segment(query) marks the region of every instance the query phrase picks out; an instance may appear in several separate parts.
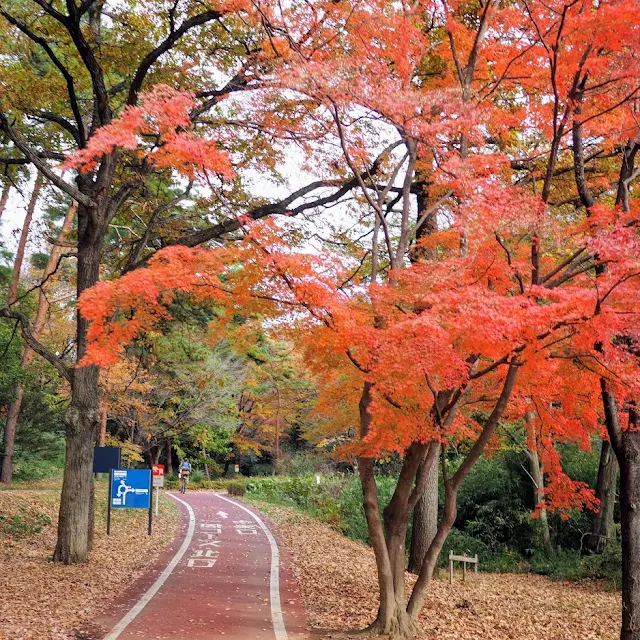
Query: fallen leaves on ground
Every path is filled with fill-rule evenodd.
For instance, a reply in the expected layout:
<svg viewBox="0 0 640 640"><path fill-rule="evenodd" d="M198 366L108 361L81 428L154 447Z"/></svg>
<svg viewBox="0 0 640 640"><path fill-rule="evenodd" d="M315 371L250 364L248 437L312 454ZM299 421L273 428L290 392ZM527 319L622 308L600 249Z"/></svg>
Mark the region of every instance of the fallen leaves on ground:
<svg viewBox="0 0 640 640"><path fill-rule="evenodd" d="M448 575L434 581L430 587L420 619L424 630L423 640L542 640L613 640L619 636L620 596L618 592L607 592L600 583L572 583L552 581L544 577L530 574L501 574L481 572L467 577L467 583L462 583L459 573L453 585L448 584ZM372 550L364 544L348 539L325 525L291 510L260 503L259 508L265 512L275 524L279 534L293 554L309 623L312 628L343 630L363 628L373 620L377 609L377 585L375 563ZM407 588L412 587L415 578L407 575Z"/></svg>
<svg viewBox="0 0 640 640"><path fill-rule="evenodd" d="M174 537L178 523L178 512L174 504L167 500L154 522L153 536L147 536L148 511L144 510L115 510L112 514L111 536L106 537L106 487L103 482L97 488L94 547L89 560L82 565L68 566L51 563L51 557L55 544L59 491L0 491L0 514L10 520L17 514L27 523L27 532L15 526L0 535L0 637L4 640L61 640L77 637L75 630L82 627L107 605L153 562ZM38 534L37 530L45 519L36 517L38 513L50 520Z"/></svg>

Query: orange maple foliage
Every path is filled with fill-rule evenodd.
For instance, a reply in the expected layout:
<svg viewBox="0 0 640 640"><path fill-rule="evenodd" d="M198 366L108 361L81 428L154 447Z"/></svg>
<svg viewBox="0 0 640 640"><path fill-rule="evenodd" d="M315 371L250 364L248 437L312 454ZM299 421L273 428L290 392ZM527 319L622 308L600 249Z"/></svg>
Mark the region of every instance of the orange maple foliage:
<svg viewBox="0 0 640 640"><path fill-rule="evenodd" d="M63 169L77 169L86 172L94 170L103 156L118 148L136 152L139 159L144 159L159 168L176 169L191 180L197 175L204 177L209 173L232 179L234 174L228 156L220 149L215 141L201 139L188 129L191 123L189 113L197 105L192 95L177 91L166 85L159 85L142 97L139 106L127 106L116 122L104 126L91 137L86 147L72 154L63 165ZM152 141L145 144L146 139Z"/></svg>

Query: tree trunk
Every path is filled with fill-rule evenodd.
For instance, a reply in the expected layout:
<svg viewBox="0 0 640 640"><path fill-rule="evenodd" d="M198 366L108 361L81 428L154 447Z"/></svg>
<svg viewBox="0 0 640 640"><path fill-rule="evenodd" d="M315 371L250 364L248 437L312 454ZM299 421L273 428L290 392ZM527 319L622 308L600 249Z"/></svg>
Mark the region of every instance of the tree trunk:
<svg viewBox="0 0 640 640"><path fill-rule="evenodd" d="M20 382L14 390L14 396L9 406L4 430L3 445L2 470L0 476L0 482L8 484L12 483L13 458L18 420L24 395L24 386ZM19 283L31 223L43 181L42 175L38 172L24 221L14 264L12 279L7 302L10 306L16 302ZM34 354L27 347L22 352L21 365L23 371L28 366ZM37 340L44 321L43 317L37 335L34 327L34 335ZM0 215L4 206L0 201ZM41 291L40 298L44 297ZM46 308L43 314L46 315Z"/></svg>
<svg viewBox="0 0 640 640"><path fill-rule="evenodd" d="M385 539L383 525L378 502L377 488L374 473L373 459L361 457L359 461L359 472L363 494L363 506L367 522L370 541L374 552L377 567L379 590L379 608L377 617L369 630L386 634L390 634L397 620L401 618L395 599L393 574ZM372 400L372 385L365 381L359 406L360 416L360 438L365 437L370 428L372 420L369 410Z"/></svg>
<svg viewBox="0 0 640 640"><path fill-rule="evenodd" d="M609 387L608 381L603 378L600 382L606 423L612 447L620 468L620 500L622 563L622 622L620 636L620 640L640 640L640 433L637 414L631 409L629 413L629 428L624 432L621 427L616 399L614 393Z"/></svg>
<svg viewBox="0 0 640 640"><path fill-rule="evenodd" d="M363 505L367 522L370 541L373 548L376 561L380 599L377 617L367 631L396 639L413 639L419 634L419 623L407 613L404 579L406 533L410 514L424 487L429 468L425 467L421 482L414 495L413 484L428 447L424 444L414 443L407 451L404 464L392 499L384 512L384 527L380 511L372 458L361 457L357 463L363 492ZM360 437L364 438L370 430L372 419L369 410L372 399L372 384L365 382L360 403Z"/></svg>
<svg viewBox="0 0 640 640"><path fill-rule="evenodd" d="M103 395L100 406L100 422L98 430L97 446L101 447L105 447L107 427L108 413L108 401L105 393Z"/></svg>
<svg viewBox="0 0 640 640"><path fill-rule="evenodd" d="M526 452L529 463L530 472L532 480L532 484L534 503L538 513L539 528L542 538L543 547L547 555L552 555L553 551L551 542L547 511L545 505L544 474L540 464L538 453L535 448Z"/></svg>
<svg viewBox="0 0 640 640"><path fill-rule="evenodd" d="M640 431L627 431L622 433L623 449L623 457L619 459L620 467L620 501L622 552L622 619L621 640L640 640Z"/></svg>
<svg viewBox="0 0 640 640"><path fill-rule="evenodd" d="M443 465L443 481L445 493L443 516L434 539L427 552L407 606L407 613L416 621L424 602L426 591L433 577L439 555L454 523L457 516L457 497L461 484L481 455L492 436L507 406L513 390L519 367L518 361L514 360L510 363L500 396L485 423L482 431L467 455L452 477L448 478L446 472L446 465Z"/></svg>
<svg viewBox="0 0 640 640"><path fill-rule="evenodd" d="M12 484L13 462L13 458L18 419L24 395L24 388L23 384L18 384L14 392L14 397L9 406L4 430L2 463L0 477L0 482L7 484Z"/></svg>
<svg viewBox="0 0 640 640"><path fill-rule="evenodd" d="M277 399L277 404L275 428L275 441L274 464L274 475L280 475L280 440L281 418L281 393L279 387L276 385Z"/></svg>
<svg viewBox="0 0 640 640"><path fill-rule="evenodd" d="M614 533L614 511L616 495L618 464L609 440L603 440L602 444L596 489L596 497L600 501L599 511L592 514L592 525L590 533L587 539L587 548L594 552L600 552L613 537Z"/></svg>
<svg viewBox="0 0 640 640"><path fill-rule="evenodd" d="M458 489L445 482L445 499L443 515L434 538L425 556L415 585L408 604L407 611L413 618L417 619L423 604L426 592L435 572L439 555L454 524L457 516L457 497Z"/></svg>
<svg viewBox="0 0 640 640"><path fill-rule="evenodd" d="M2 192L0 196L0 219L3 214L6 207L10 193L11 184L10 179L6 178L3 184Z"/></svg>
<svg viewBox="0 0 640 640"><path fill-rule="evenodd" d="M428 474L425 489L414 510L413 523L408 571L417 575L420 571L427 552L436 534L438 527L438 500L439 470L437 464L432 464ZM435 455L437 461L438 453Z"/></svg>
<svg viewBox="0 0 640 640"><path fill-rule="evenodd" d="M206 480L208 481L211 479L210 476L209 467L206 461L206 450L203 444L202 449L202 454L204 462L204 471Z"/></svg>
<svg viewBox="0 0 640 640"><path fill-rule="evenodd" d="M548 520L548 515L545 504L545 484L544 473L540 463L538 451L538 439L534 424L535 412L530 411L525 415L525 422L528 433L530 445L525 451L529 464L529 470L532 481L533 498L536 511L538 512L538 517L539 531L541 535L543 547L547 555L552 555L553 551Z"/></svg>
<svg viewBox="0 0 640 640"><path fill-rule="evenodd" d="M171 439L169 438L166 443L166 457L167 459L166 472L169 476L173 474L172 453L172 448Z"/></svg>
<svg viewBox="0 0 640 640"><path fill-rule="evenodd" d="M66 460L58 524L58 537L53 560L67 564L84 562L89 554L90 508L94 438L100 422L99 368L93 365L75 368L71 401L64 418L67 430ZM96 227L97 214L80 207L78 213L77 296L98 282L102 236ZM88 322L78 310L77 315L77 361L81 361L86 352Z"/></svg>
<svg viewBox="0 0 640 640"><path fill-rule="evenodd" d="M42 174L38 172L30 200L27 209L25 219L23 225L14 263L13 274L8 297L8 306L14 304L16 300L21 271L25 253L27 240L33 215L43 182Z"/></svg>
<svg viewBox="0 0 640 640"><path fill-rule="evenodd" d="M88 551L91 552L93 545L94 536L95 528L95 482L93 478L92 478L91 482L89 504L89 514L90 514L88 526Z"/></svg>

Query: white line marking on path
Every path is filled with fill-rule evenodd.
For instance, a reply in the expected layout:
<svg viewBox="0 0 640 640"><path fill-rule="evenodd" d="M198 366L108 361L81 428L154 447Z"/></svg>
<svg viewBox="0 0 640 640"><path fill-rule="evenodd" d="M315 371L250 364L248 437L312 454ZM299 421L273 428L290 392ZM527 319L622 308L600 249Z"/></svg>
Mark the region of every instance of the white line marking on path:
<svg viewBox="0 0 640 640"><path fill-rule="evenodd" d="M285 628L281 606L280 598L279 579L279 572L280 556L278 547L274 537L268 528L260 518L250 510L242 505L219 494L216 496L245 511L256 521L265 534L269 542L271 549L270 593L271 614L276 640L288 640L288 636Z"/></svg>
<svg viewBox="0 0 640 640"><path fill-rule="evenodd" d="M218 515L224 519L225 519L229 516L228 515L227 513L222 511L218 511L216 515Z"/></svg>
<svg viewBox="0 0 640 640"><path fill-rule="evenodd" d="M158 591L183 557L191 542L195 529L195 515L191 506L183 500L169 493L165 494L171 497L186 506L189 514L189 522L186 536L180 548L167 566L153 584L134 606L128 612L103 640L116 640L129 624L133 621Z"/></svg>

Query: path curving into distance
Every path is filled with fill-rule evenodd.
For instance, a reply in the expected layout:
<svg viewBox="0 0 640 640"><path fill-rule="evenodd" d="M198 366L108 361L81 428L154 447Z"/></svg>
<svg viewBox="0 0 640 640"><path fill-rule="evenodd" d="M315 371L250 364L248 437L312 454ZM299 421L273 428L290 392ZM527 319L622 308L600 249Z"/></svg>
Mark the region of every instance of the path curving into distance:
<svg viewBox="0 0 640 640"><path fill-rule="evenodd" d="M263 517L253 510L224 496L208 492L188 492L184 495L168 494L180 504L183 513L182 534L154 571L132 586L114 611L100 618L100 627L110 630L102 635L103 640L166 640L180 638L193 640L304 640L307 636L303 609L288 553L283 554Z"/></svg>

